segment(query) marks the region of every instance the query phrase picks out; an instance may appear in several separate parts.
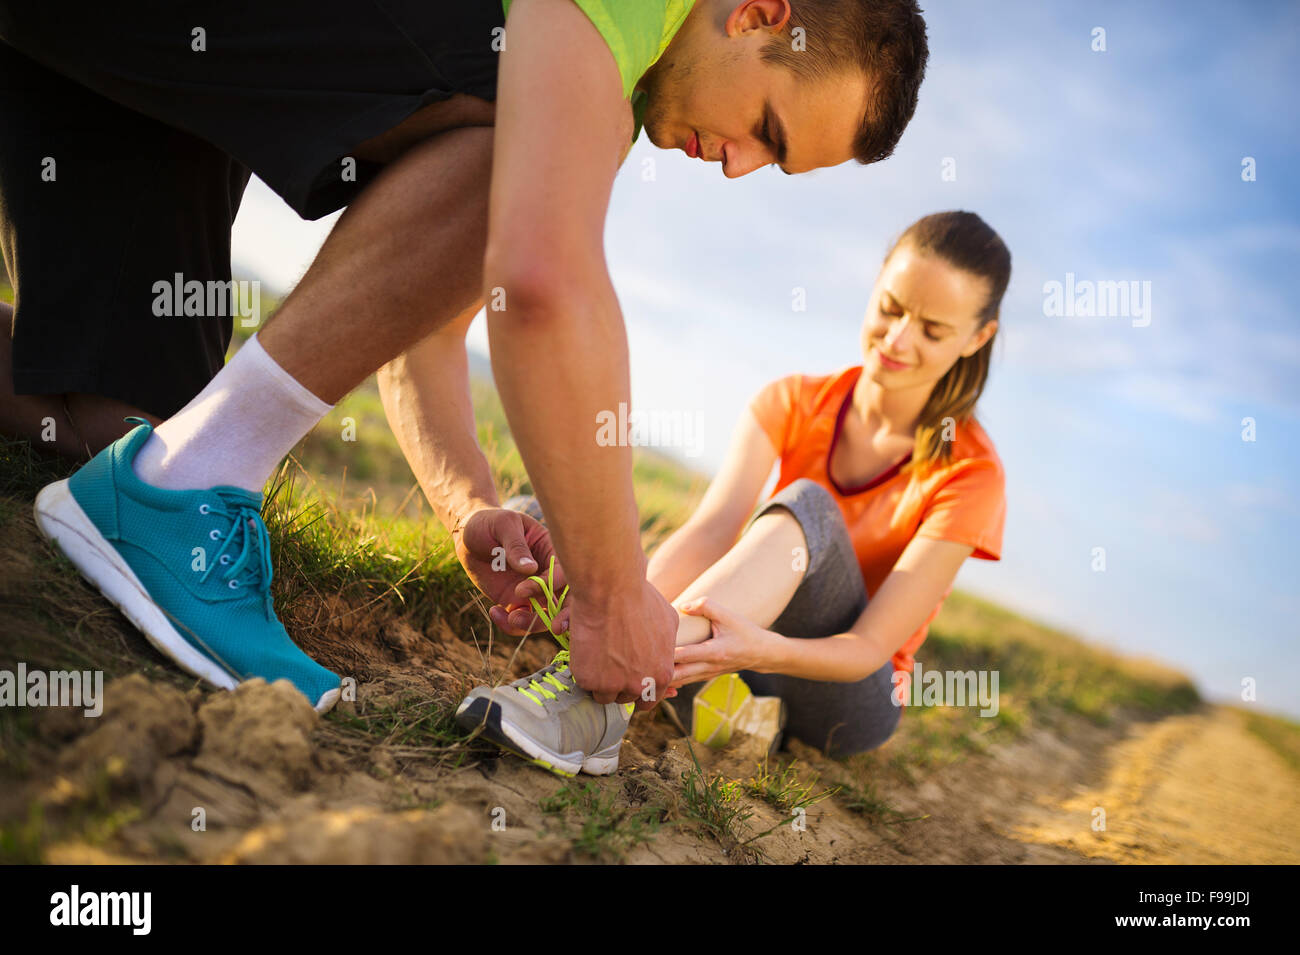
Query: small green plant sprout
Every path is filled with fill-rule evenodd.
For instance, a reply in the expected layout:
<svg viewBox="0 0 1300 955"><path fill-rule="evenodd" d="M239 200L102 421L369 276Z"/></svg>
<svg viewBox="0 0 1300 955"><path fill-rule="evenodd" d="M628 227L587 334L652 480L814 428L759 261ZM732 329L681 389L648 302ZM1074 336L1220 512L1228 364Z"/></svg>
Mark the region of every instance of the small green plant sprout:
<svg viewBox="0 0 1300 955"><path fill-rule="evenodd" d="M530 603L536 614L545 624L556 640L565 651L569 649L569 629L558 635L552 631L553 621L557 618L569 589L567 584L557 598L554 589L555 556L551 555L546 579L539 575L533 575L529 579L538 583L546 600L545 608L540 604L536 598L530 597Z"/></svg>

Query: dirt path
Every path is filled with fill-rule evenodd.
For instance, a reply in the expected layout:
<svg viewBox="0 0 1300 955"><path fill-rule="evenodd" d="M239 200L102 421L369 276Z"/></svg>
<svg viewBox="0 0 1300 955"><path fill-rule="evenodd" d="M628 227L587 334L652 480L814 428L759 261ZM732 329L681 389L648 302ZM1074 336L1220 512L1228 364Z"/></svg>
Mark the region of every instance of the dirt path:
<svg viewBox="0 0 1300 955"><path fill-rule="evenodd" d="M1064 800L1042 800L1012 831L1016 837L1047 846L1066 848L1094 859L1143 864L1300 863L1300 779L1278 754L1247 730L1243 716L1230 708L1210 707L1202 712L1133 726L1125 738L1109 748L1104 773ZM1098 810L1104 811L1104 830L1093 831L1093 819L1102 819Z"/></svg>
<svg viewBox="0 0 1300 955"><path fill-rule="evenodd" d="M61 708L38 714L29 730L0 739L23 750L10 764L28 767L19 779L0 774L0 819L47 862L579 862L591 814L547 811L564 784L549 774L479 744L471 753L419 728L460 699L468 685L530 673L551 657L535 640L517 655L507 641L481 647L440 621L423 632L378 608L325 597L295 627L315 640L308 650L338 672L358 674L358 698L324 721L292 689L256 683L227 694L191 686L165 670L143 639L93 600L75 628L56 635L50 654L78 651L78 641L102 641L143 670L105 686L104 716L91 720ZM840 765L795 742L800 779L841 793L809 807L802 827L770 802L746 793L738 839L771 830L758 844L773 863L1025 863L1300 862L1300 775L1246 727L1238 710L1208 707L1191 714L1101 726L1065 712L1043 714L1020 735L925 770L909 763L905 774L887 768L927 737L919 714L906 715L896 736L866 764ZM665 824L649 841L633 843L619 856L633 863L751 862L751 857L693 823L682 781L694 764L669 724L643 713L634 719L618 775L591 782L613 828L625 827L640 807L662 807ZM32 562L41 550L26 512L8 525L18 532L10 550L0 549L10 579L52 586L62 578ZM755 772L753 759L699 749L705 775L744 780ZM36 626L30 616L7 616L0 598L0 635ZM871 790L874 813L843 797L849 787ZM46 599L75 600L79 591L54 589ZM1096 807L1106 813L1104 832L1091 829Z"/></svg>
<svg viewBox="0 0 1300 955"><path fill-rule="evenodd" d="M47 848L46 861L305 862L586 862L573 841L583 823L578 817L563 825L540 807L562 787L556 778L509 756L440 769L415 748L375 743L353 745L324 727L307 704L285 686L249 684L230 694L185 693L133 676L116 686L104 717L86 734L83 719L53 718L42 730L50 772L4 794L2 816L16 816L36 793L46 806L83 802L107 779L138 805L109 840L70 840ZM1297 862L1300 858L1300 781L1283 760L1245 728L1240 713L1209 707L1193 714L1102 728L1074 716L905 782L881 778L878 794L907 821L891 824L857 814L836 798L810 807L803 828L763 800L745 799L753 815L738 835L774 830L762 840L763 860L773 863L1026 863ZM625 812L647 803L679 804L690 755L665 723L641 718L635 723L618 776L594 781L601 797ZM753 861L691 827L669 826L625 855L625 861L672 864ZM754 769L738 753L698 750L706 773L741 780ZM791 753L826 786L844 781L844 769L795 742ZM191 825L196 806L206 808L207 830L195 832ZM1105 831L1091 830L1095 806L1106 810Z"/></svg>

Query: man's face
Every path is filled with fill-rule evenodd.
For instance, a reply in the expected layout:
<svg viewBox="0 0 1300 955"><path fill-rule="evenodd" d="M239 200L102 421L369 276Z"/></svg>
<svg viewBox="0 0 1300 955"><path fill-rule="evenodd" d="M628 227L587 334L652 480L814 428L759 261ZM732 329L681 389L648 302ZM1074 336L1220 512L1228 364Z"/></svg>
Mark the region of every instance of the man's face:
<svg viewBox="0 0 1300 955"><path fill-rule="evenodd" d="M852 144L864 113L867 89L866 76L856 72L817 81L801 79L784 66L763 61L760 53L771 37L774 24L784 24L789 8L785 0L744 0L731 7L732 0L700 0L663 56L641 82L649 97L644 123L646 134L657 148L679 148L694 158L722 163L724 175L733 179L773 162L792 174L840 164L853 158Z"/></svg>

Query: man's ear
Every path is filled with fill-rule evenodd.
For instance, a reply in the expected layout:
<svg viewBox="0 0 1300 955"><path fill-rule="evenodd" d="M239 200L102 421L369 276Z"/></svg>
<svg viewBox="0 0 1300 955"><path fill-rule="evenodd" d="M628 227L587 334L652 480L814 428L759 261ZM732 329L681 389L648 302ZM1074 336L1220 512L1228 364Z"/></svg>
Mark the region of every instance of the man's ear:
<svg viewBox="0 0 1300 955"><path fill-rule="evenodd" d="M790 0L723 0L735 4L725 23L725 31L730 37L756 28L778 32L784 28L791 15Z"/></svg>
<svg viewBox="0 0 1300 955"><path fill-rule="evenodd" d="M972 338L962 352L962 357L970 357L986 344L996 332L998 327L998 319L994 318L985 324Z"/></svg>

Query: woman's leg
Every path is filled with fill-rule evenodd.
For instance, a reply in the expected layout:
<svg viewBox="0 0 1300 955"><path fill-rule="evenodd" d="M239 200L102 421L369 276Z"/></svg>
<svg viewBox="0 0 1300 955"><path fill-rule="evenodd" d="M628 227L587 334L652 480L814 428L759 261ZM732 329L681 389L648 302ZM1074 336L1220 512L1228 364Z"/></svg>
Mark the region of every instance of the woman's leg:
<svg viewBox="0 0 1300 955"><path fill-rule="evenodd" d="M868 599L852 543L839 508L827 490L807 478L789 485L759 509L734 547L681 594L676 604L704 594L762 626L792 638L822 638L848 630L865 609ZM742 671L741 676L756 694L781 697L787 704L787 734L838 757L875 748L887 740L896 727L901 713L892 700L892 664L887 664L871 676L853 683L818 682L785 675ZM708 620L683 615L683 631L679 631L679 644L707 638ZM674 701L684 718L701 683L682 687ZM704 623L704 634L683 640L686 627Z"/></svg>
<svg viewBox="0 0 1300 955"><path fill-rule="evenodd" d="M677 608L695 598L706 595L718 604L737 612L762 627L771 627L800 593L812 567L804 533L797 518L786 508L769 506L753 516L742 535L732 548L684 589L672 603ZM711 627L709 619L679 613L677 645L701 643L710 637Z"/></svg>
<svg viewBox="0 0 1300 955"><path fill-rule="evenodd" d="M829 492L811 480L800 478L757 510L736 544L678 596L675 605L703 595L766 628L795 639L825 637L846 631L859 618L868 601L856 556L839 508ZM862 681L843 683L813 681L780 674L740 673L755 694L780 697L787 703L787 734L838 757L875 748L887 740L898 724L900 711L892 699L892 664L888 664ZM678 644L696 643L708 638L710 627L708 619L681 614ZM684 685L671 702L684 720L690 717L692 700L703 684ZM520 496L502 505L541 518L535 499Z"/></svg>
<svg viewBox="0 0 1300 955"><path fill-rule="evenodd" d="M796 518L807 540L810 564L802 585L782 614L768 629L793 638L817 638L843 633L855 623L867 606L868 597L855 551L838 505L827 490L806 478L793 483L771 502L787 508ZM856 682L821 682L780 674L741 673L754 692L781 697L787 703L789 716L787 733L834 756L843 757L879 747L895 732L902 712L893 699L893 664L888 662L870 676Z"/></svg>

